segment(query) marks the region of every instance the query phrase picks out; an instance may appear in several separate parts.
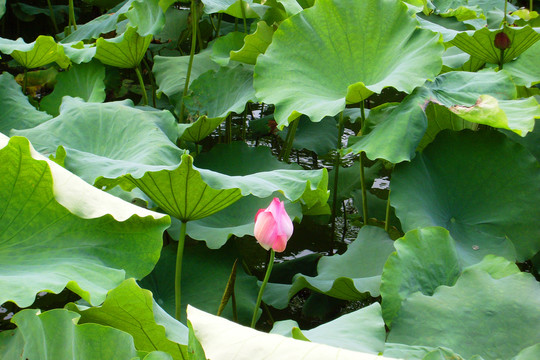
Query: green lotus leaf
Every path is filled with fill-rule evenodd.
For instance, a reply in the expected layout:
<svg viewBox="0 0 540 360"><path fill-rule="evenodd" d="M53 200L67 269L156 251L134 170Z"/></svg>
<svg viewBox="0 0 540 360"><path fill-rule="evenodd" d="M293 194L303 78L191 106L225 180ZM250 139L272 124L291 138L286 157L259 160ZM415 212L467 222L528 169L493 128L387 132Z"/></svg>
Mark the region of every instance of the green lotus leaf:
<svg viewBox="0 0 540 360"><path fill-rule="evenodd" d="M65 167L92 184L101 177L114 179L128 173L138 176L149 170L160 170L165 167L176 168L183 150L178 149L172 140L176 138L176 123L174 117L167 111L160 111L150 108L134 108L130 100L105 103L86 103L80 99L65 97L61 107L59 116L32 129L11 132L14 134L24 136L30 139L38 151L47 154L54 154L58 147L62 146L66 152Z"/></svg>
<svg viewBox="0 0 540 360"><path fill-rule="evenodd" d="M59 46L51 36L47 36L39 35L35 41L31 43L27 43L21 38L17 39L16 41L2 38L0 38L0 52L10 55L21 65L28 69L40 67L55 62L63 68L67 68L70 63L69 59L65 56L63 47Z"/></svg>
<svg viewBox="0 0 540 360"><path fill-rule="evenodd" d="M228 66L230 59L230 54L232 51L239 50L243 46L244 42L245 33L241 32L234 31L224 36L217 38L214 42L212 46L212 54L211 56L212 60L221 66Z"/></svg>
<svg viewBox="0 0 540 360"><path fill-rule="evenodd" d="M147 172L141 177L131 175L109 182L104 181L99 184L108 185L128 181L142 190L164 211L182 221L190 221L200 219L213 214L223 209L237 201L243 196L251 194L258 197L265 198L271 196L274 192L279 191L289 200L294 201L301 199L310 207L318 203L325 202L328 196L327 189L327 170L277 170L256 172L243 176L230 176L220 172L193 167L193 158L189 155L183 154L181 163L176 169Z"/></svg>
<svg viewBox="0 0 540 360"><path fill-rule="evenodd" d="M522 146L509 140L503 134L488 131L474 132L466 130L455 133L445 130L420 154L412 162L397 165L392 176L392 203L405 231L428 226L440 226L448 229L456 244L460 260L467 264L478 262L487 254L495 254L513 260L523 261L530 258L540 250L540 230L529 221L540 214L537 204L540 199L540 170L537 165L537 160Z"/></svg>
<svg viewBox="0 0 540 360"><path fill-rule="evenodd" d="M268 26L264 21L257 22L257 27L254 33L245 36L243 46L238 50L234 50L230 52L230 59L236 61L245 63L255 65L258 57L260 54L264 54L266 50L272 41L274 31L272 27Z"/></svg>
<svg viewBox="0 0 540 360"><path fill-rule="evenodd" d="M407 232L404 237L397 240L394 244L396 251L388 259L383 270L380 289L383 300L382 304L384 321L389 326L399 310L402 301L418 290L426 295L431 296L437 287L442 285L453 286L461 272L461 267L454 242L446 229L437 227L414 230Z"/></svg>
<svg viewBox="0 0 540 360"><path fill-rule="evenodd" d="M160 32L165 25L165 16L164 11L160 6L160 0L136 0L132 2L130 10L125 15L132 26L137 28L137 32L140 36L145 37L149 35L154 35Z"/></svg>
<svg viewBox="0 0 540 360"><path fill-rule="evenodd" d="M501 30L491 30L487 28L482 28L476 31L471 36L468 32L458 33L451 43L467 53L485 62L498 64L501 57L501 50L495 47L494 43L496 34ZM511 44L509 48L504 51L503 63L509 62L517 57L533 45L536 41L540 40L540 34L536 33L530 26L520 28L504 27L503 32L508 36Z"/></svg>
<svg viewBox="0 0 540 360"><path fill-rule="evenodd" d="M253 71L250 66L239 65L233 68L223 67L217 71L211 70L203 74L191 83L189 88L191 93L184 100L186 108L192 113L197 113L200 115L204 115L208 118L207 122L214 126L206 126L206 131L194 131L192 130L188 133L191 139L196 139L200 141L216 128L231 112L239 113L243 112L247 102L256 102L255 93L253 86ZM180 124L179 127L185 126L190 129L193 125ZM194 136L195 132L199 134ZM221 119L218 123L217 119Z"/></svg>
<svg viewBox="0 0 540 360"><path fill-rule="evenodd" d="M158 258L162 242L162 232L171 223L167 217L130 204L103 192L89 185L63 168L41 156L30 147L27 139L18 137L10 138L0 135L0 160L5 169L1 187L3 203L0 220L0 226L3 230L0 241L0 303L11 301L24 308L34 302L36 293L40 291L59 292L66 287L93 305L104 301L106 292L119 284L127 277L141 278L150 272Z"/></svg>
<svg viewBox="0 0 540 360"><path fill-rule="evenodd" d="M390 358L330 346L322 344L296 340L275 334L269 334L236 324L230 321L204 312L192 306L188 306L188 318L194 330L194 334L202 346L207 357L214 360L228 360L233 358L237 360L252 360L255 353L259 357L270 360L285 359L298 359L307 358L317 360L327 359L346 360L366 360L371 359L386 360Z"/></svg>
<svg viewBox="0 0 540 360"><path fill-rule="evenodd" d="M3 15L5 14L6 7L5 9L6 0L0 0L0 18L4 16Z"/></svg>
<svg viewBox="0 0 540 360"><path fill-rule="evenodd" d="M417 151L422 151L427 145L433 141L438 133L443 130L448 129L455 131L459 131L465 129L470 129L474 131L478 129L478 124L467 121L461 117L452 112L447 108L441 105L434 103L430 103L427 107L425 111L428 121L428 125L424 136L418 145Z"/></svg>
<svg viewBox="0 0 540 360"><path fill-rule="evenodd" d="M430 30L441 34L445 43L446 43L454 39L456 35L469 29L465 23L461 22L454 18L445 18L437 16L426 16L422 13L417 14L417 19L420 25L423 29Z"/></svg>
<svg viewBox="0 0 540 360"><path fill-rule="evenodd" d="M540 58L540 42L537 42L523 53L516 60L504 65L504 70L510 72L515 83L519 85L530 87L533 85L540 83L540 68L537 66L538 58Z"/></svg>
<svg viewBox="0 0 540 360"><path fill-rule="evenodd" d="M472 106L461 106L457 105L450 108L450 110L466 120L477 123L489 125L493 127L512 130L523 137L534 128L535 119L540 118L540 106L534 97L516 100L499 100L489 95L481 95L476 103Z"/></svg>
<svg viewBox="0 0 540 360"><path fill-rule="evenodd" d="M260 198L253 196L246 196L228 207L213 215L194 221L187 222L187 233L191 238L205 241L207 246L211 249L217 249L224 245L232 235L239 237L247 235L253 236L254 222L254 215L260 208L266 208L271 201L273 197L280 197L278 193L266 198ZM300 203L290 203L287 199L282 199L285 203L285 208L291 219L300 221L302 218L302 209Z"/></svg>
<svg viewBox="0 0 540 360"><path fill-rule="evenodd" d="M182 324L172 318L167 314L154 302L151 292L140 288L133 279L127 279L116 288L109 292L105 301L101 306L88 308L68 303L68 309L82 315L77 324L94 323L109 326L125 332L133 336L135 347L140 351L151 351L158 350L163 351L171 355L173 359L183 359L187 357L187 345L188 329ZM169 318L167 324L173 325L167 328L158 322L163 315Z"/></svg>
<svg viewBox="0 0 540 360"><path fill-rule="evenodd" d="M169 7L165 13L165 25L162 30L158 33L154 35L154 39L159 40L163 43L170 41L177 42L181 35L183 31L188 28L188 21L190 13L189 9L178 9L174 7Z"/></svg>
<svg viewBox="0 0 540 360"><path fill-rule="evenodd" d="M309 116L312 121L317 122L325 116L332 116L344 110L346 104L359 102L386 87L393 87L400 91L410 92L438 73L442 67L441 55L444 49L439 36L429 31L417 28L417 22L407 12L407 8L403 3L394 1L368 1L358 2L321 0L316 2L314 7L307 9L283 22L274 35L272 43L264 54L259 57L256 64L254 84L259 100L276 105L275 116L277 123L282 127L302 114ZM385 20L373 23L374 18Z"/></svg>
<svg viewBox="0 0 540 360"><path fill-rule="evenodd" d="M204 11L206 14L219 13L224 13L239 18L243 18L244 14L246 18L259 18L263 16L267 8L267 6L262 5L251 0L202 0L204 7Z"/></svg>
<svg viewBox="0 0 540 360"><path fill-rule="evenodd" d="M522 350L517 356L512 359L514 360L528 360L538 358L540 355L540 343L538 343Z"/></svg>
<svg viewBox="0 0 540 360"><path fill-rule="evenodd" d="M341 255L326 256L321 259L317 267L318 276L312 277L300 274L295 277L293 285L289 293L290 297L305 287L330 296L346 300L360 300L365 299L367 293L374 297L379 296L379 287L383 266L387 258L394 250L393 242L382 228L370 226L364 226L360 231L357 238L348 247L347 251Z"/></svg>
<svg viewBox="0 0 540 360"><path fill-rule="evenodd" d="M130 26L123 34L112 39L105 39L101 37L96 41L96 52L95 57L105 64L108 65L123 68L136 68L144 56L149 45L152 39L152 35L140 36L137 32L136 28Z"/></svg>
<svg viewBox="0 0 540 360"><path fill-rule="evenodd" d="M442 286L438 287L432 296L427 296L419 292L414 293L405 300L397 317L393 320L392 327L388 337L388 342L426 346L443 346L453 350L467 358L478 355L487 360L504 358L510 359L524 349L540 342L540 286L531 274L521 272L497 279L482 269L472 267L464 271L453 287ZM520 329L520 332L506 331L492 331L496 329Z"/></svg>
<svg viewBox="0 0 540 360"><path fill-rule="evenodd" d="M215 118L209 118L205 115L196 118L195 122L189 123L184 123L178 124L178 137L183 140L198 143L204 139L214 131L223 122L224 118L219 117ZM232 94L234 93L227 92L227 94Z"/></svg>
<svg viewBox="0 0 540 360"><path fill-rule="evenodd" d="M359 162L355 162L352 166L344 167L340 167L338 179L337 198L338 204L343 201L352 197L355 191L361 189L360 168ZM364 177L367 189L371 188L374 181L379 176L379 172L382 167L382 163L378 162L372 166L364 169ZM334 177L330 171L329 186L330 189L334 189Z"/></svg>
<svg viewBox="0 0 540 360"><path fill-rule="evenodd" d="M63 48L65 55L74 63L78 64L90 62L94 57L96 53L96 48L94 44L85 44L81 41L76 42L68 43L59 43L58 45Z"/></svg>
<svg viewBox="0 0 540 360"><path fill-rule="evenodd" d="M6 360L25 359L56 359L61 360L82 359L124 360L139 359L132 337L128 334L117 329L97 324L90 324L78 325L79 314L62 309L55 309L42 313L37 309L26 309L15 314L12 320L17 326L14 336L8 340L7 346L18 347L13 352L2 358ZM9 345L9 341L18 343Z"/></svg>
<svg viewBox="0 0 540 360"><path fill-rule="evenodd" d="M53 117L48 114L37 110L29 103L28 98L22 93L22 89L11 74L5 72L0 75L0 108L5 109L9 109L9 111L2 111L0 114L0 132L7 135L11 129L24 129L34 127L51 119Z"/></svg>
<svg viewBox="0 0 540 360"><path fill-rule="evenodd" d="M533 131L529 133L524 137L519 136L512 132L505 130L499 130L506 134L509 138L518 143L519 143L528 149L536 158L540 163L540 119L537 119L535 127Z"/></svg>
<svg viewBox="0 0 540 360"><path fill-rule="evenodd" d="M40 103L40 109L54 116L58 116L60 105L64 96L68 96L79 97L88 102L103 102L106 98L104 81L105 77L105 66L95 61L87 64L75 65L71 67L68 71L57 74L57 82L52 93L44 97Z"/></svg>
<svg viewBox="0 0 540 360"><path fill-rule="evenodd" d="M350 137L348 147L342 151L346 153L352 152L356 153L365 152L368 158L374 160L378 158L384 159L394 163L398 163L403 161L407 161L414 157L416 147L422 138L427 128L427 120L423 108L425 106L428 96L428 91L424 88L419 88L405 98L400 104L391 106L385 105L372 109L368 117L367 123L378 123L369 133L360 137Z"/></svg>
<svg viewBox="0 0 540 360"><path fill-rule="evenodd" d="M376 354L383 352L386 333L381 313L381 308L379 303L375 303L366 307L347 314L309 330L302 330L301 334L310 341L314 342L361 352ZM300 331L297 325L291 324L295 327L289 327L288 332L295 331ZM274 324L274 329L282 323L287 321L279 321ZM273 328L272 333L276 333Z"/></svg>
<svg viewBox="0 0 540 360"><path fill-rule="evenodd" d="M293 148L300 149L306 149L312 151L321 156L328 154L330 151L335 149L338 141L338 129L336 120L332 117L326 117L316 124L310 121L307 116L300 116L298 125L293 142ZM284 141L286 136L286 131L283 131L278 134Z"/></svg>
<svg viewBox="0 0 540 360"><path fill-rule="evenodd" d="M73 31L70 35L66 36L61 42L65 44L70 43L99 38L101 34L109 33L117 28L117 24L120 18L123 18L130 9L134 0L127 0L116 7L109 10L109 12L94 19L84 24L80 24L77 26L77 30Z"/></svg>
<svg viewBox="0 0 540 360"><path fill-rule="evenodd" d="M217 313L234 263L238 256L238 251L231 246L227 245L218 250L209 250L202 242L193 246L187 245L184 251L182 274L182 303L187 304L192 304L212 313ZM141 286L151 291L154 295L155 300L170 314L174 314L175 309L174 292L174 277L170 277L175 272L176 250L176 245L170 245L163 248L161 257L153 272L141 281ZM237 266L235 285L236 302L239 322L243 324L249 324L252 316L256 301L258 289L256 278L245 273L241 266ZM222 316L233 319L233 314L231 300L223 311ZM185 311L182 311L182 322L185 322Z"/></svg>
<svg viewBox="0 0 540 360"><path fill-rule="evenodd" d="M189 61L189 56L171 57L159 56L155 56L153 70L158 85L157 94L165 93L173 105L179 110L186 78L186 74ZM210 59L211 52L209 49L195 55L191 72L190 80L190 84L202 74L210 70L219 70L220 66Z"/></svg>

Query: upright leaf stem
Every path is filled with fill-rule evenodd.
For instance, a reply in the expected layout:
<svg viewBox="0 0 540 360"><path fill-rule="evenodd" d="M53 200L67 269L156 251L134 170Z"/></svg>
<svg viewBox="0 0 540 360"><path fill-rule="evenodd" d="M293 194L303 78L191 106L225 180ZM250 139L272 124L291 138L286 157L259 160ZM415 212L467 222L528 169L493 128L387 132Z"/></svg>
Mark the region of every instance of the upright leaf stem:
<svg viewBox="0 0 540 360"><path fill-rule="evenodd" d="M74 30L77 30L77 26L75 18L74 7L74 5L73 0L69 0L69 23L70 27L72 24L74 28ZM71 30L70 31L71 33Z"/></svg>
<svg viewBox="0 0 540 360"><path fill-rule="evenodd" d="M299 117L290 123L285 141L285 146L282 150L281 155L280 153L280 158L287 163L289 163L289 158L294 140L295 135L298 125L299 121Z"/></svg>
<svg viewBox="0 0 540 360"><path fill-rule="evenodd" d="M247 26L247 22L246 17L244 4L243 0L240 0L241 11L242 13L244 29L244 33L247 34L248 32Z"/></svg>
<svg viewBox="0 0 540 360"><path fill-rule="evenodd" d="M193 62L197 40L197 28L198 18L197 11L196 0L191 0L192 27L191 42L190 56L186 76L182 98L180 101L181 102L179 118L180 119L180 123L184 123L184 111L185 107L183 98L187 95Z"/></svg>
<svg viewBox="0 0 540 360"><path fill-rule="evenodd" d="M24 96L25 95L27 95L27 83L28 79L27 72L28 72L27 68L24 69L23 80L23 84L22 88Z"/></svg>
<svg viewBox="0 0 540 360"><path fill-rule="evenodd" d="M332 206L331 229L331 238L330 255L333 254L335 234L336 222L336 216L338 204L337 197L338 189L339 173L339 169L341 160L341 156L340 152L342 145L341 140L343 135L344 129L344 125L343 112L341 112L339 117L338 132L338 138L336 146L337 151L333 169L334 177L334 185L332 191L333 196L332 199Z"/></svg>
<svg viewBox="0 0 540 360"><path fill-rule="evenodd" d="M145 86L144 81L142 77L142 74L140 70L140 64L139 64L135 67L135 71L137 75L141 89L142 93L142 97L143 103L144 106L148 105L148 99Z"/></svg>
<svg viewBox="0 0 540 360"><path fill-rule="evenodd" d="M360 173L362 193L362 206L363 212L364 226L368 224L367 198L367 195L365 179L363 159L363 152L360 152L359 160L360 168ZM362 121L361 126L361 134L364 134L366 120L365 113L365 107L363 99L360 104Z"/></svg>
<svg viewBox="0 0 540 360"><path fill-rule="evenodd" d="M181 282L182 262L184 247L187 221L182 221L181 224L180 235L178 243L176 262L175 277L175 318L180 321L181 315Z"/></svg>
<svg viewBox="0 0 540 360"><path fill-rule="evenodd" d="M390 209L390 199L391 191L389 188L388 194L386 210L385 217L385 222L384 229L388 234L389 229L389 225Z"/></svg>
<svg viewBox="0 0 540 360"><path fill-rule="evenodd" d="M270 249L271 253L270 254L270 258L267 267L266 273L263 282L259 291L256 304L254 310L251 323L251 328L255 328L257 317L258 310L261 303L263 294L266 286L268 282L273 266L275 255L275 251L272 249Z"/></svg>
<svg viewBox="0 0 540 360"><path fill-rule="evenodd" d="M47 2L50 14L51 22L52 22L55 33L56 34L58 34L60 32L57 25L56 21L55 16L52 5L50 1L51 0L47 0Z"/></svg>

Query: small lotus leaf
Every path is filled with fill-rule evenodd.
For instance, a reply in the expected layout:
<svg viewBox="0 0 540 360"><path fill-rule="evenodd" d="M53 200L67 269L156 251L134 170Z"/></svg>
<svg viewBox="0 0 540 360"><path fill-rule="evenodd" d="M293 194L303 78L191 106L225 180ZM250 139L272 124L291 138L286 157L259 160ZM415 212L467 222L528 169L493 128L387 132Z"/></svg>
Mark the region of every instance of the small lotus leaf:
<svg viewBox="0 0 540 360"><path fill-rule="evenodd" d="M108 360L125 360L138 359L132 336L120 330L97 324L88 324L78 325L79 314L62 309L55 309L42 313L37 309L27 309L15 314L12 321L17 325L16 334L10 340L20 346L16 354L14 350L10 357L3 357L4 360L29 359L45 359L68 360L76 358L83 360L97 359Z"/></svg>
<svg viewBox="0 0 540 360"><path fill-rule="evenodd" d="M103 102L106 98L104 81L105 77L105 67L98 62L94 61L87 64L75 65L71 67L68 71L57 74L57 82L52 93L44 97L40 103L40 109L54 116L58 116L60 105L64 96L79 97L88 102Z"/></svg>
<svg viewBox="0 0 540 360"><path fill-rule="evenodd" d="M475 31L471 36L468 32L458 33L451 43L467 53L483 61L491 63L498 64L501 57L501 50L495 47L495 38L497 33L502 32L499 30L491 30L485 27ZM521 28L504 27L503 32L507 35L510 40L511 45L508 49L504 51L503 63L509 62L517 57L525 51L540 39L540 34L537 33L529 26Z"/></svg>
<svg viewBox="0 0 540 360"><path fill-rule="evenodd" d="M105 39L101 37L96 41L96 52L95 57L105 64L122 68L133 68L137 67L144 56L149 45L152 39L152 35L140 36L137 32L136 28L130 26L124 33L112 39Z"/></svg>
<svg viewBox="0 0 540 360"><path fill-rule="evenodd" d="M0 226L3 230L0 240L0 303L11 301L22 307L31 306L38 291L60 292L65 286L92 304L98 304L104 300L106 292L121 283L126 276L140 278L148 274L158 259L162 241L162 231L171 223L167 217L130 204L94 188L56 164L46 159L33 150L25 138L15 137L8 142L8 138L0 134L0 155L4 170L0 188L3 208L0 212Z"/></svg>
<svg viewBox="0 0 540 360"><path fill-rule="evenodd" d="M266 50L272 41L274 31L272 27L269 26L263 21L258 22L256 31L252 34L245 36L243 46L238 50L234 50L230 52L230 59L236 61L245 63L255 65L258 57L260 54L264 54Z"/></svg>
<svg viewBox="0 0 540 360"><path fill-rule="evenodd" d="M309 116L311 120L317 122L325 116L332 116L344 110L346 104L359 102L386 87L393 87L401 91L412 92L414 88L423 84L426 79L434 77L441 70L443 46L437 34L417 28L417 22L407 12L407 7L400 1L339 1L320 0L311 8L305 10L284 21L274 35L272 43L264 54L259 57L256 64L254 84L259 100L276 105L275 117L278 124L282 127L302 114ZM373 23L374 17L385 21Z"/></svg>
<svg viewBox="0 0 540 360"><path fill-rule="evenodd" d="M10 73L4 72L0 77L0 108L9 109L9 111L2 111L0 114L0 132L7 135L11 129L24 129L34 127L51 119L53 117L48 114L37 110L29 103L28 99L22 92L21 88Z"/></svg>
<svg viewBox="0 0 540 360"><path fill-rule="evenodd" d="M317 268L318 275L314 277L306 276L300 274L295 277L292 289L290 290L289 295L293 295L304 287L338 298L348 300L360 300L365 298L367 293L374 297L378 296L381 277L383 266L387 258L394 250L393 242L382 228L370 226L365 226L360 231L356 240L351 243L344 254L322 257Z"/></svg>
<svg viewBox="0 0 540 360"><path fill-rule="evenodd" d="M185 326L165 313L165 316L170 318L167 322L168 328L158 322L164 311L154 302L151 292L140 288L133 279L127 279L116 288L109 292L105 301L101 306L87 308L73 304L68 304L68 309L82 315L77 324L94 323L109 326L125 332L133 336L134 343L137 350L148 351L160 350L169 353L174 360L187 358L186 347L187 343L188 331Z"/></svg>
<svg viewBox="0 0 540 360"><path fill-rule="evenodd" d="M441 226L447 229L456 243L460 260L467 264L478 262L487 254L495 254L509 259L523 261L530 258L540 250L540 229L529 220L540 216L537 204L540 200L540 170L536 159L524 148L496 132L485 131L479 132L468 131L452 132L445 130L420 154L410 163L397 164L392 177L392 203L405 231L428 226Z"/></svg>
<svg viewBox="0 0 540 360"><path fill-rule="evenodd" d="M65 68L69 66L69 59L65 56L63 47L59 46L51 36L46 36L40 35L33 43L25 43L22 38L17 39L16 41L0 38L0 52L11 55L18 63L28 69L40 67L56 61L61 67Z"/></svg>

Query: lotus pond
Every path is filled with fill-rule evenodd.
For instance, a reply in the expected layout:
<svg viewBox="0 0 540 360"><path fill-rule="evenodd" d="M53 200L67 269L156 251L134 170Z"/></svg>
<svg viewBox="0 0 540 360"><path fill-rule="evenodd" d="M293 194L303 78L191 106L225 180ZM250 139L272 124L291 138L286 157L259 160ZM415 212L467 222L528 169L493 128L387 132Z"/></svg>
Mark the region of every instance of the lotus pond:
<svg viewBox="0 0 540 360"><path fill-rule="evenodd" d="M141 0L0 0L0 358L5 360L210 359L495 359L540 360L540 124L540 27L539 4L533 1L473 0Z"/></svg>

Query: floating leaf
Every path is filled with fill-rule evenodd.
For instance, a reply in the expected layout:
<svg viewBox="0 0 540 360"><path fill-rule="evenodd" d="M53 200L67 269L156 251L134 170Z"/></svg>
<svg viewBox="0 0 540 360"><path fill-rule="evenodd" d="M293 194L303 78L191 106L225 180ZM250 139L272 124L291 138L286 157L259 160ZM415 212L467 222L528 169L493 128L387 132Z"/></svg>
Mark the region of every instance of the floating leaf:
<svg viewBox="0 0 540 360"><path fill-rule="evenodd" d="M152 39L152 35L142 36L139 35L134 27L128 27L124 33L112 39L105 39L100 37L96 42L96 52L95 57L105 64L122 68L136 68L144 56L149 45Z"/></svg>
<svg viewBox="0 0 540 360"><path fill-rule="evenodd" d="M63 47L59 46L51 36L46 36L40 35L33 43L27 43L21 38L17 39L16 41L0 38L0 50L2 53L11 55L19 64L28 69L40 67L56 61L60 67L65 68L69 66L69 59L64 55Z"/></svg>
<svg viewBox="0 0 540 360"><path fill-rule="evenodd" d="M321 258L317 267L317 276L313 277L305 276L300 274L295 277L293 286L289 293L289 297L305 287L343 300L363 300L368 292L373 297L379 296L379 287L383 266L388 256L394 251L393 242L382 228L365 226L360 231L356 240L351 243L343 255L328 256Z"/></svg>
<svg viewBox="0 0 540 360"><path fill-rule="evenodd" d="M389 342L436 347L444 346L457 352L466 358L477 355L485 359L510 359L525 348L540 342L540 286L531 274L519 273L497 279L481 269L474 267L464 271L453 287L440 286L431 297L418 292L413 294L404 301L398 315L394 320L388 339ZM504 331L493 331L493 329L520 329L520 332Z"/></svg>
<svg viewBox="0 0 540 360"><path fill-rule="evenodd" d="M243 46L238 50L234 50L230 52L230 59L236 61L254 65L256 62L259 55L264 53L272 41L274 31L272 27L269 26L263 21L258 22L256 31L252 34L245 36Z"/></svg>
<svg viewBox="0 0 540 360"><path fill-rule="evenodd" d="M250 328L241 326L225 319L211 315L188 305L188 318L192 325L195 335L202 346L207 357L214 360L228 360L233 358L239 360L252 360L254 354L269 360L310 358L315 360L320 359L353 360L384 360L390 358L333 347L327 345L296 340L284 337L280 335L263 333Z"/></svg>
<svg viewBox="0 0 540 360"><path fill-rule="evenodd" d="M68 71L57 74L57 82L52 93L44 97L40 103L40 108L53 116L58 116L61 102L63 97L68 95L74 97L79 97L88 102L103 102L105 99L105 86L104 82L105 76L105 67L97 62L92 62L88 64L74 65Z"/></svg>
<svg viewBox="0 0 540 360"><path fill-rule="evenodd" d="M0 108L9 109L9 111L4 111L0 113L0 132L7 135L11 129L24 129L34 127L51 119L53 117L48 114L37 110L29 103L28 98L22 92L21 88L14 79L12 75L7 72L3 72L0 76Z"/></svg>
<svg viewBox="0 0 540 360"><path fill-rule="evenodd" d="M11 301L22 307L31 306L38 291L60 292L65 286L92 304L98 304L104 300L106 292L119 284L127 277L141 278L150 272L157 260L162 243L162 233L171 221L167 217L130 204L94 188L56 164L46 159L30 147L27 139L16 137L9 139L0 134L0 162L4 167L0 198L5 199L2 203L0 226L3 230L0 240L0 303Z"/></svg>
<svg viewBox="0 0 540 360"><path fill-rule="evenodd" d="M151 292L140 288L133 279L127 279L116 288L109 292L105 301L101 306L87 308L73 304L68 304L68 309L81 315L78 324L93 323L109 326L123 331L133 336L134 343L137 350L148 351L161 350L171 355L173 359L183 359L188 356L186 350L188 331L184 325L171 318L167 323L174 325L167 328L157 322L163 312L153 300Z"/></svg>
<svg viewBox="0 0 540 360"><path fill-rule="evenodd" d="M407 12L407 8L403 3L394 1L369 1L357 2L321 0L316 2L314 7L307 9L283 22L274 35L272 43L264 55L259 56L255 70L255 87L259 100L276 105L275 116L277 123L282 127L302 114L309 116L311 120L316 122L328 115L332 116L344 110L346 104L359 102L386 87L393 87L400 91L410 92L438 73L442 67L441 55L444 48L438 36L430 31L417 28L417 22ZM385 19L373 24L374 18Z"/></svg>
<svg viewBox="0 0 540 360"><path fill-rule="evenodd" d="M540 215L537 204L540 199L540 170L537 165L537 160L523 147L492 131L474 132L465 130L455 133L445 130L420 154L412 162L397 165L392 176L392 203L405 231L428 226L440 226L448 229L456 243L460 260L467 264L478 262L487 254L495 254L513 260L523 261L530 258L540 250L540 230L529 220Z"/></svg>

